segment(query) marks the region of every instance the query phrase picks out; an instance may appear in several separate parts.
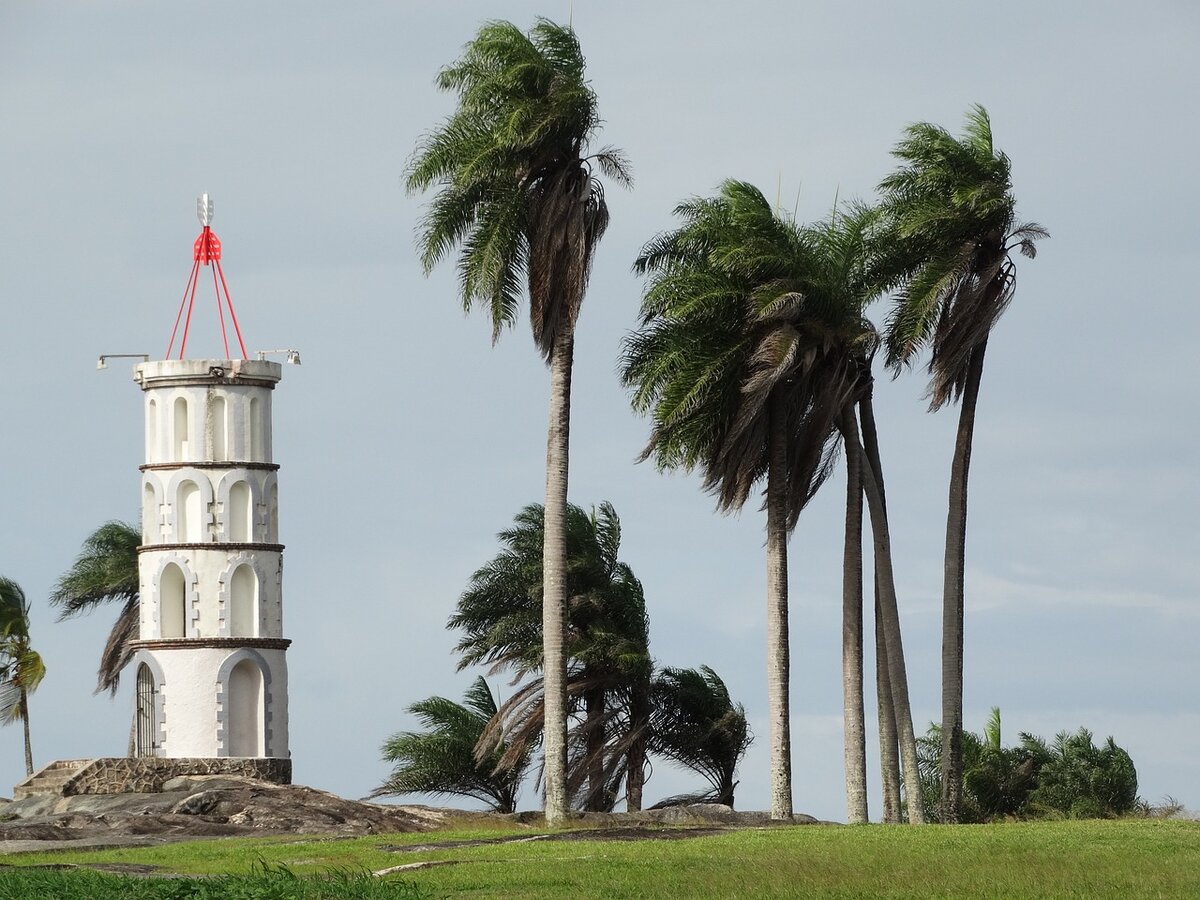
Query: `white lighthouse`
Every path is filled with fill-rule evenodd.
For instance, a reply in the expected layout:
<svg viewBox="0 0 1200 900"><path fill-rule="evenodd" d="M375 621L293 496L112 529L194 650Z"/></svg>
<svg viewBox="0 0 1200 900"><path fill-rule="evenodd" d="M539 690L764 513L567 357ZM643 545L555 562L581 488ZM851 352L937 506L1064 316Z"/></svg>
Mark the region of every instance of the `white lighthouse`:
<svg viewBox="0 0 1200 900"><path fill-rule="evenodd" d="M187 313L178 358L142 362L133 373L144 394L145 446L141 486L142 545L139 549L140 619L133 666L136 672L136 756L192 762L179 771L237 772L280 781L290 780L286 648L282 611L282 547L278 537L278 467L272 455L272 396L283 367L266 359L184 359L193 306L186 293ZM212 264L224 287L220 245L209 225L213 207L205 194L198 207L204 229L196 243L190 289L193 301L200 267ZM236 329L238 324L226 289L227 314ZM236 339L245 357L239 328Z"/></svg>

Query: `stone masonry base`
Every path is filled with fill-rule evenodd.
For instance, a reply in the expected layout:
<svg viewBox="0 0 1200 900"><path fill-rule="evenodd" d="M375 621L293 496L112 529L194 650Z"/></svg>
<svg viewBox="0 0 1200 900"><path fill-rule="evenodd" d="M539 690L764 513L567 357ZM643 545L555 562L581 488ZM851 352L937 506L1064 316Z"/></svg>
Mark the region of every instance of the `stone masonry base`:
<svg viewBox="0 0 1200 900"><path fill-rule="evenodd" d="M140 758L99 758L91 761L62 786L62 795L138 793L157 793L171 779L182 776L224 775L246 777L279 784L290 784L292 777L292 759L231 757L227 758L168 758L144 757Z"/></svg>

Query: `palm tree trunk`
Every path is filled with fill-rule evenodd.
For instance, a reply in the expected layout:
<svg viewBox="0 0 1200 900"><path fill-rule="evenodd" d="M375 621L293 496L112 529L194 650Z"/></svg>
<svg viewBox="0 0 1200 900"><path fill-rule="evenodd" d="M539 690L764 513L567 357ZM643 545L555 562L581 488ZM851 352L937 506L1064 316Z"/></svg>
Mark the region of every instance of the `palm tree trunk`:
<svg viewBox="0 0 1200 900"><path fill-rule="evenodd" d="M788 437L783 427L779 400L773 397L767 484L767 658L771 753L771 819L792 820L792 812L789 687L790 668L788 622L787 533L786 489L787 471L786 449Z"/></svg>
<svg viewBox="0 0 1200 900"><path fill-rule="evenodd" d="M902 761L902 772L910 824L924 823L916 748L911 712L891 557L888 524L878 480L858 438L856 423L851 419L853 450L862 457L863 482L872 526L877 585L880 591L880 608L883 616L890 682Z"/></svg>
<svg viewBox="0 0 1200 900"><path fill-rule="evenodd" d="M877 698L879 713L879 733L883 818L884 824L897 824L901 823L901 788L900 761L895 713L889 676L886 637L878 588L876 584L875 595L875 630Z"/></svg>
<svg viewBox="0 0 1200 900"><path fill-rule="evenodd" d="M859 454L846 452L847 487L843 575L843 623L842 646L844 728L844 763L847 800L847 820L849 824L862 824L869 821L866 784L865 714L863 692L863 656L862 487ZM843 412L843 419L854 414L852 407ZM844 435L847 427L843 422L842 429Z"/></svg>
<svg viewBox="0 0 1200 900"><path fill-rule="evenodd" d="M630 725L636 734L627 752L626 791L626 808L630 813L642 810L649 728L650 708L648 676L645 682L633 688L630 706Z"/></svg>
<svg viewBox="0 0 1200 900"><path fill-rule="evenodd" d="M605 794L606 780L605 776L604 731L605 691L601 688L592 688L585 693L585 763L587 775L587 792L583 808L590 812L606 811Z"/></svg>
<svg viewBox="0 0 1200 900"><path fill-rule="evenodd" d="M567 764L566 666L564 647L564 624L566 597L566 551L565 530L567 495L571 375L573 360L573 331L569 326L563 328L555 340L550 359L551 386L546 469L546 490L544 510L543 583L543 635L545 708L544 755L545 814L548 825L559 826L568 817Z"/></svg>
<svg viewBox="0 0 1200 900"><path fill-rule="evenodd" d="M972 352L962 396L958 429L950 481L944 569L942 671L942 776L941 817L943 822L956 823L961 819L963 774L962 738L963 716L964 583L968 479L976 409L987 342L986 337Z"/></svg>
<svg viewBox="0 0 1200 900"><path fill-rule="evenodd" d="M880 760L884 823L896 824L901 822L901 788L900 759L895 711L888 662L887 630L884 623L880 598L879 579L876 571L874 581L874 596L877 698L879 713ZM877 429L873 413L873 391L870 387L859 401L863 449L878 486L881 504L886 518L886 490L882 468Z"/></svg>
<svg viewBox="0 0 1200 900"><path fill-rule="evenodd" d="M23 724L26 771L27 776L32 776L34 772L29 719L28 696L27 692L25 688L21 688L19 701L20 705L20 713Z"/></svg>

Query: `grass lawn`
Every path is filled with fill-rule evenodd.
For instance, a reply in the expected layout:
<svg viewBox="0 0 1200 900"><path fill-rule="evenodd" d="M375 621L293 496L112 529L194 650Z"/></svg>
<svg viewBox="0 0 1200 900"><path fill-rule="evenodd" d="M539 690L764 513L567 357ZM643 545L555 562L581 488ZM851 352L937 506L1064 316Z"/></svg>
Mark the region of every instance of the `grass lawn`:
<svg viewBox="0 0 1200 900"><path fill-rule="evenodd" d="M573 898L802 897L1200 897L1200 822L1142 821L1048 822L952 827L926 826L805 827L748 829L680 840L519 839L546 833L515 827L505 831L453 831L346 839L224 839L136 849L11 855L0 859L14 868L0 868L0 900L12 897L228 898L383 897ZM255 878L214 880L136 880L78 870L29 870L24 866L81 863L158 866L165 873L247 875L256 865L269 867ZM359 874L414 862L444 863L374 879ZM332 881L292 878L336 871L343 873ZM416 846L423 849L403 853L393 848ZM462 841L438 849L427 845Z"/></svg>

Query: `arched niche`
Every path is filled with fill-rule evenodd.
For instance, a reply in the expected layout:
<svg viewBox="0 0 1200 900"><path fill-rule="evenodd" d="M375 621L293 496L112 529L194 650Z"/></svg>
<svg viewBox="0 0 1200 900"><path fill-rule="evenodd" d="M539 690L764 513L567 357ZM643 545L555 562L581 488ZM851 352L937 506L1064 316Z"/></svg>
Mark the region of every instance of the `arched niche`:
<svg viewBox="0 0 1200 900"><path fill-rule="evenodd" d="M253 521L254 505L250 484L244 480L237 480L230 486L226 520L226 539L232 542L249 542L253 540Z"/></svg>
<svg viewBox="0 0 1200 900"><path fill-rule="evenodd" d="M164 639L182 638L186 636L187 583L183 570L174 563L166 563L159 578L160 637Z"/></svg>
<svg viewBox="0 0 1200 900"><path fill-rule="evenodd" d="M144 476L141 518L143 543L157 543L161 537L160 516L160 508L161 502L157 482L151 475Z"/></svg>
<svg viewBox="0 0 1200 900"><path fill-rule="evenodd" d="M204 499L199 485L195 481L181 480L177 487L175 541L181 543L200 543L204 538Z"/></svg>
<svg viewBox="0 0 1200 900"><path fill-rule="evenodd" d="M260 757L264 755L263 744L265 720L263 672L252 659L244 659L232 668L227 682L229 712L227 745L229 757Z"/></svg>
<svg viewBox="0 0 1200 900"><path fill-rule="evenodd" d="M208 459L215 461L224 461L229 459L227 433L227 405L224 397L219 395L210 396L208 407L208 428L210 439L208 450Z"/></svg>
<svg viewBox="0 0 1200 900"><path fill-rule="evenodd" d="M249 460L257 462L266 461L265 438L265 423L263 417L263 404L259 397L251 397L248 404L249 416Z"/></svg>
<svg viewBox="0 0 1200 900"><path fill-rule="evenodd" d="M188 461L191 450L188 401L185 397L179 396L174 399L173 408L173 458L175 462Z"/></svg>
<svg viewBox="0 0 1200 900"><path fill-rule="evenodd" d="M156 399L150 397L148 401L146 422L145 451L146 462L153 463L159 462L157 449L158 445L158 431L159 427L158 416L158 405Z"/></svg>
<svg viewBox="0 0 1200 900"><path fill-rule="evenodd" d="M238 566L234 571L230 581L229 596L229 634L233 637L257 637L259 630L259 590L258 579L251 565L244 564Z"/></svg>

